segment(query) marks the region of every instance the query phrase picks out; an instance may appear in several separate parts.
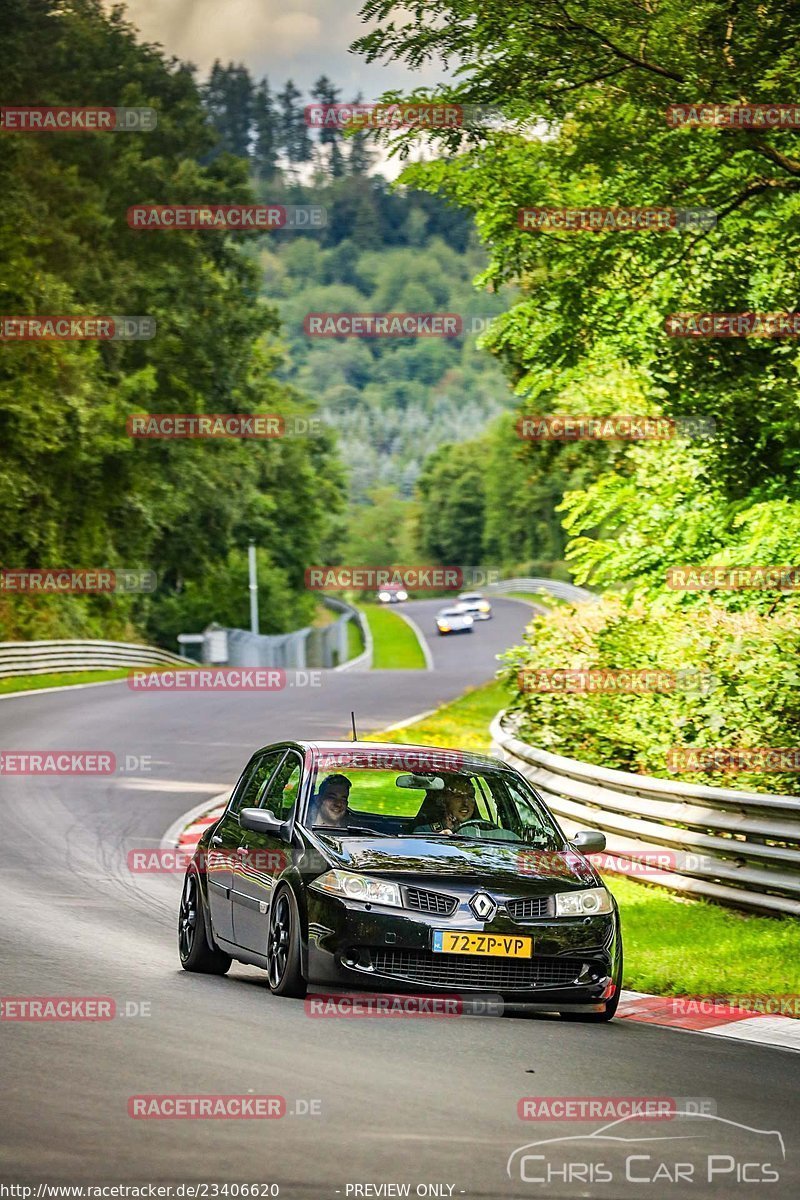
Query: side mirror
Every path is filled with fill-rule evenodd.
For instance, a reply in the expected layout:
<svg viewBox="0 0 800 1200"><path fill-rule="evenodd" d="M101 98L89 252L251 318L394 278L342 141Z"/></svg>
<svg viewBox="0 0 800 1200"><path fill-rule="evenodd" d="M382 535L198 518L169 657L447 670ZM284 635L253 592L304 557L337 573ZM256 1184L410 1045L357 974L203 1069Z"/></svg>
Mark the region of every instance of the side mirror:
<svg viewBox="0 0 800 1200"><path fill-rule="evenodd" d="M582 854L590 854L604 851L606 847L606 837L602 832L591 830L583 830L576 833L570 840L572 846Z"/></svg>
<svg viewBox="0 0 800 1200"><path fill-rule="evenodd" d="M286 840L286 832L284 823L277 818L271 810L258 808L243 808L239 814L239 821L241 828L275 838Z"/></svg>

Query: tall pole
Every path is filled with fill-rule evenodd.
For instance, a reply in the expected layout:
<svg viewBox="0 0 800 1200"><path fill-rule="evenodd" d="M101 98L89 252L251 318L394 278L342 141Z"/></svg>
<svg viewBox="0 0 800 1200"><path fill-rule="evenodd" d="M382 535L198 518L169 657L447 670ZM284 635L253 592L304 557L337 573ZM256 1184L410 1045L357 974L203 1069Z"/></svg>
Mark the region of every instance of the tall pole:
<svg viewBox="0 0 800 1200"><path fill-rule="evenodd" d="M250 607L250 615L251 631L254 635L259 633L258 592L256 549L255 542L251 539L248 550Z"/></svg>

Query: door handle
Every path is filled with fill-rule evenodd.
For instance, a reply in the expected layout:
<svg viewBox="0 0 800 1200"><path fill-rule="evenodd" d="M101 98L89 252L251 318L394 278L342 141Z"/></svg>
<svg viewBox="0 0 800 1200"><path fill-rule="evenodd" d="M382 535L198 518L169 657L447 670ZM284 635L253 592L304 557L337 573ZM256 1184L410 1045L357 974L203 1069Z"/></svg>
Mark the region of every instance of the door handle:
<svg viewBox="0 0 800 1200"><path fill-rule="evenodd" d="M223 844L223 840L221 836L215 835L210 839L210 844L213 845L218 846Z"/></svg>

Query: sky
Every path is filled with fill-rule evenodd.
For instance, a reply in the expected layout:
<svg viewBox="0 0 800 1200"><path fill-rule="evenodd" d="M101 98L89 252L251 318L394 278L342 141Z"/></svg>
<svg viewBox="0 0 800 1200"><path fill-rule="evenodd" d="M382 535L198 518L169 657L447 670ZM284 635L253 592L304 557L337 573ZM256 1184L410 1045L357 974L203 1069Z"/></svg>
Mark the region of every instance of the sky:
<svg viewBox="0 0 800 1200"><path fill-rule="evenodd" d="M445 77L441 69L431 67L414 73L401 64L367 64L361 55L350 54L347 46L366 29L358 16L359 0L125 0L128 17L140 30L144 41L160 43L167 53L195 63L204 79L214 59L245 63L257 79L264 75L279 86L291 77L304 93L311 93L313 82L324 72L342 89L342 100L351 100L360 90L366 99L376 98L387 88L408 90L416 86L433 87Z"/></svg>

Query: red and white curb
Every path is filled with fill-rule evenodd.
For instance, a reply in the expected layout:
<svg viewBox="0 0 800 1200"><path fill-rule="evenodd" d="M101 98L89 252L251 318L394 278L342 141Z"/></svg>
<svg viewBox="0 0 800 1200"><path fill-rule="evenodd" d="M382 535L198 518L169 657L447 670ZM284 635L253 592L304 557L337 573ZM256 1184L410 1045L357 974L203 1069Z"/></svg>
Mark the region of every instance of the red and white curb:
<svg viewBox="0 0 800 1200"><path fill-rule="evenodd" d="M218 820L227 805L230 793L225 792L203 802L180 816L167 830L161 840L161 848L171 850L177 849L191 855L194 851L200 838L207 828Z"/></svg>
<svg viewBox="0 0 800 1200"><path fill-rule="evenodd" d="M729 999L704 997L666 997L623 989L617 1014L619 1019L739 1040L786 1049L800 1051L800 1020L736 1007ZM228 793L223 793L187 812L172 825L162 840L162 847L172 849L177 848L188 856L192 855L205 830L219 819L227 804ZM765 1007L769 1007L769 997L764 996ZM776 1005L780 1005L780 997L773 997Z"/></svg>
<svg viewBox="0 0 800 1200"><path fill-rule="evenodd" d="M623 990L617 1014L618 1018L664 1027L740 1040L792 1050L800 1050L800 1020L737 1006L732 999L704 997L668 997ZM764 995L757 998L765 1008L780 1007L781 997Z"/></svg>

